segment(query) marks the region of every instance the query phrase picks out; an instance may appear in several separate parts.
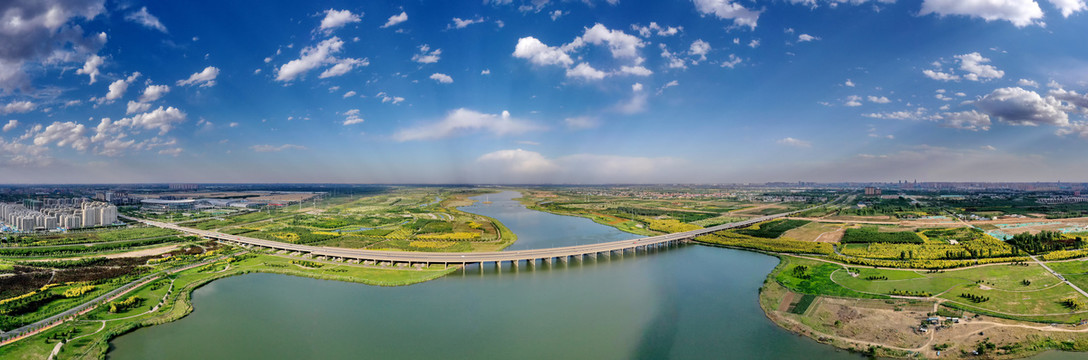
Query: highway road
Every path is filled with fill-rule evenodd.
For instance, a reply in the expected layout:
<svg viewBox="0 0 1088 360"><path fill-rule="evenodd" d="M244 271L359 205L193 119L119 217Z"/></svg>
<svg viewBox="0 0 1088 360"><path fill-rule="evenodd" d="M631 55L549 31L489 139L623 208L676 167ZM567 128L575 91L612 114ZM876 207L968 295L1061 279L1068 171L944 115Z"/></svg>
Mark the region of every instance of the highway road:
<svg viewBox="0 0 1088 360"><path fill-rule="evenodd" d="M643 248L679 242L701 235L728 229L746 227L756 223L792 215L805 210L799 210L777 214L690 231L629 240L554 248L513 251L463 253L387 251L321 247L273 241L185 227L169 223L124 217L153 226L171 229L207 238L240 244L341 259L367 261L418 264L458 264L547 260L555 258L563 258Z"/></svg>

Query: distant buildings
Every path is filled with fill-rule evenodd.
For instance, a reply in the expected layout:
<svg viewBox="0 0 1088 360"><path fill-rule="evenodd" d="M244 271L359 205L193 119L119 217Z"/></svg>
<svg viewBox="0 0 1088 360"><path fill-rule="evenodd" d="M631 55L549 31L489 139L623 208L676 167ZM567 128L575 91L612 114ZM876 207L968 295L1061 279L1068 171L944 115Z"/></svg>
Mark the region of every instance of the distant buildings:
<svg viewBox="0 0 1088 360"><path fill-rule="evenodd" d="M869 196L878 196L882 194L881 189L874 187L865 187L864 190L864 195Z"/></svg>
<svg viewBox="0 0 1088 360"><path fill-rule="evenodd" d="M58 229L71 229L109 225L117 222L118 214L117 207L108 203L92 201L81 198L68 198L64 199L45 199L44 201L34 200L27 204L0 203L0 226L8 231L25 232Z"/></svg>

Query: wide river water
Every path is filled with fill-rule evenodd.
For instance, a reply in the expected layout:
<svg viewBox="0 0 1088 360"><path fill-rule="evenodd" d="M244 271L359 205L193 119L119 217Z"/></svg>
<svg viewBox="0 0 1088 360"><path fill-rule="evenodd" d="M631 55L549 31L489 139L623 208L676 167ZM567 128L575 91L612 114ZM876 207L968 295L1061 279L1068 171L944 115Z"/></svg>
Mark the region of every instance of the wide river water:
<svg viewBox="0 0 1088 360"><path fill-rule="evenodd" d="M217 280L193 292L194 313L176 322L140 329L113 340L109 359L316 359L320 358L447 359L857 359L861 358L785 331L766 319L757 302L758 289L778 259L750 252L693 245L687 245L652 253L567 264L496 271L493 266L473 267L430 282L390 288L270 274L252 274ZM637 237L585 219L532 211L509 199L518 193L489 194L490 204L478 204L462 210L494 217L520 236L515 246L525 249L625 239Z"/></svg>

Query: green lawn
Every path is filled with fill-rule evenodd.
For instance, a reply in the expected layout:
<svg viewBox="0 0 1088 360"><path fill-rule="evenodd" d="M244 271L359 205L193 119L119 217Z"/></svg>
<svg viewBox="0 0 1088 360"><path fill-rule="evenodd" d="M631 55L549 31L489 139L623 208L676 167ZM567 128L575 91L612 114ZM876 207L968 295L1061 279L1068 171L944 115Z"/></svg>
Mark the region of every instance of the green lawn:
<svg viewBox="0 0 1088 360"><path fill-rule="evenodd" d="M1077 298L1084 302L1088 300L1067 285L1056 286L1045 289L1025 292L1004 291L995 289L987 290L982 290L978 284L967 284L954 287L951 291L939 297L959 303L968 307L1016 315L1035 315L1068 313L1073 312L1061 304L1061 300L1072 297ZM962 292L989 297L989 301L976 304L959 296Z"/></svg>
<svg viewBox="0 0 1088 360"><path fill-rule="evenodd" d="M771 275L779 283L793 291L807 294L865 298L880 298L883 296L866 294L845 288L831 281L830 275L837 270L842 270L842 266L825 262L787 256L781 256L782 261L773 271ZM807 266L806 278L800 278L794 275L793 269L799 266Z"/></svg>
<svg viewBox="0 0 1088 360"><path fill-rule="evenodd" d="M985 281L985 285L998 290L1024 291L1039 290L1056 284L1060 281L1037 265L1032 264L1028 266L994 265L960 270L951 270L935 273L905 270L896 270L856 268L860 274L857 278L850 275L844 270L835 272L832 276L837 283L856 291L885 294L895 290L901 290L917 292L927 292L934 295L950 290L961 285L974 284L980 280ZM869 276L887 276L889 280L865 280ZM1022 285L1025 279L1030 281L1030 285Z"/></svg>

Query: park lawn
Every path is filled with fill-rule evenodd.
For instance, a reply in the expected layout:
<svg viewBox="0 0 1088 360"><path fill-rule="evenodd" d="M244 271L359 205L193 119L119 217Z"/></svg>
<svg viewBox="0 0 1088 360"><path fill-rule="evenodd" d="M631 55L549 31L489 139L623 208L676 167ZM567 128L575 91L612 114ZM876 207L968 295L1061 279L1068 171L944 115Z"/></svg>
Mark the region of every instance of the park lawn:
<svg viewBox="0 0 1088 360"><path fill-rule="evenodd" d="M1068 275L1062 274L1069 282L1083 290L1088 289L1088 274L1082 274Z"/></svg>
<svg viewBox="0 0 1088 360"><path fill-rule="evenodd" d="M831 277L843 286L857 291L875 293L888 293L894 290L925 292L935 295L965 284L973 284L980 280L986 281L986 285L994 289L1019 291L1030 290L1039 290L1056 284L1061 281L1037 265L1032 264L1028 266L997 265L985 266L960 270L949 270L933 273L904 270L888 270L864 268L854 268L861 274L857 277L851 276L844 271L835 272ZM889 280L865 280L869 276L887 276ZM1026 286L1021 283L1026 279L1032 283Z"/></svg>
<svg viewBox="0 0 1088 360"><path fill-rule="evenodd" d="M787 231L780 236L784 238L788 237L800 241L816 241L822 234L841 229L844 224L834 223L830 223L810 222L799 227Z"/></svg>
<svg viewBox="0 0 1088 360"><path fill-rule="evenodd" d="M973 280L968 280L961 278L945 276L923 276L915 278L909 277L908 273L920 274L904 270L885 270L878 272L873 269L859 269L861 275L857 277L850 276L846 271L837 271L831 276L836 282L847 288L862 292L882 294L887 294L895 290L914 292L923 292L935 295L964 283L973 283ZM889 280L866 280L865 278L870 275L879 276L888 276Z"/></svg>
<svg viewBox="0 0 1088 360"><path fill-rule="evenodd" d="M1075 298L1082 302L1088 302L1088 299L1078 293L1070 287L1066 285L1057 286L1035 291L1005 291L996 289L984 290L977 284L964 284L956 287L939 297L970 307L1013 315L1037 315L1069 313L1073 312L1060 303L1064 298ZM976 304L959 296L964 293L990 297L989 301Z"/></svg>
<svg viewBox="0 0 1088 360"><path fill-rule="evenodd" d="M136 290L118 298L114 301L121 301L132 296L136 296L143 299L143 303L139 306L117 313L109 313L109 302L94 310L88 318L100 320L110 320L128 317L145 313L159 303L170 287L170 279L166 278L162 278L143 286ZM153 289L157 283L161 283L158 288Z"/></svg>
<svg viewBox="0 0 1088 360"><path fill-rule="evenodd" d="M826 295L843 297L866 298L880 298L883 296L862 293L841 286L830 280L831 274L837 270L843 269L841 265L789 256L780 256L781 262L772 272L770 276L787 288L795 292L817 295ZM798 278L792 274L792 269L798 266L808 266L807 274L811 275L806 279Z"/></svg>
<svg viewBox="0 0 1088 360"><path fill-rule="evenodd" d="M143 275L126 275L121 277L119 283L108 281L106 283L97 285L95 289L78 297L68 298L62 298L55 300L43 305L33 312L12 317L22 324L29 324L63 312L96 297L113 290L123 284L142 276ZM61 294L66 290L80 285L65 285L55 287L48 290L50 293Z"/></svg>
<svg viewBox="0 0 1088 360"><path fill-rule="evenodd" d="M1047 266L1056 272L1063 275L1082 274L1088 274L1088 261L1083 261L1076 260L1072 261L1047 262Z"/></svg>

